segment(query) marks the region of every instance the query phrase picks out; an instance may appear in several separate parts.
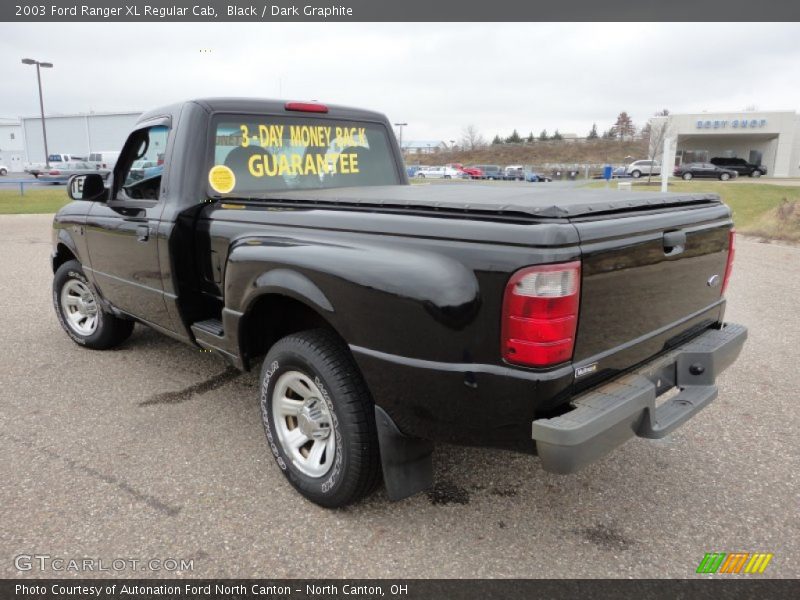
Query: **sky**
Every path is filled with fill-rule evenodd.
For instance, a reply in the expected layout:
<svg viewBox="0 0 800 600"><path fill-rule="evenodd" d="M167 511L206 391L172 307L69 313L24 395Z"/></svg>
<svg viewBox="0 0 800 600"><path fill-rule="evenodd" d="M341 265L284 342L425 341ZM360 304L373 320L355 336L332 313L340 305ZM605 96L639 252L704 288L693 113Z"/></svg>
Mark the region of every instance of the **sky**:
<svg viewBox="0 0 800 600"><path fill-rule="evenodd" d="M210 23L206 24L162 23L1 23L0 34L0 117L36 116L39 111L35 69L19 62L26 57L52 62L55 68L42 71L46 114L143 110L194 97L237 96L314 100L379 110L395 122L406 122L404 140L461 140L465 126L472 125L487 139L518 129L521 134L558 131L584 136L595 122L601 132L612 125L620 111L627 111L639 127L657 111L667 107L671 112L734 111L755 105L759 110L800 110L800 23L680 24L650 23L388 23Z"/></svg>

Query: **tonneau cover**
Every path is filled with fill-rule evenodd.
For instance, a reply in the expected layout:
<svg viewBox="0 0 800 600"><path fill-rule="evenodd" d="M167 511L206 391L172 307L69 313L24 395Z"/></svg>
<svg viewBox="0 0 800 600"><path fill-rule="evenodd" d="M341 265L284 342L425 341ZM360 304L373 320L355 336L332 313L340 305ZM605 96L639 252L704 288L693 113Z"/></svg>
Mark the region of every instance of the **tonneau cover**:
<svg viewBox="0 0 800 600"><path fill-rule="evenodd" d="M547 183L525 184L476 184L450 185L428 184L416 185L368 186L312 190L271 192L257 195L258 199L279 201L284 200L290 201L404 208L520 214L543 218L567 218L618 211L696 204L719 204L719 195L708 193L662 193L562 187Z"/></svg>

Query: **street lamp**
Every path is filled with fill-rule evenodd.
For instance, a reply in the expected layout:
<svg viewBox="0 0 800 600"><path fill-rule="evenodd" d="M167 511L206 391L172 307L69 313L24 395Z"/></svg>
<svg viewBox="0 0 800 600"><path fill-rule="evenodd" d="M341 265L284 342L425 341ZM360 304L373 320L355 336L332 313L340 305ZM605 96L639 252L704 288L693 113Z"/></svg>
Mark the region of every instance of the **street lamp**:
<svg viewBox="0 0 800 600"><path fill-rule="evenodd" d="M402 147L402 129L403 127L408 125L408 123L403 122L405 123L394 123L395 126L399 128L399 144L402 152L403 148Z"/></svg>
<svg viewBox="0 0 800 600"><path fill-rule="evenodd" d="M27 58L23 58L21 62L27 65L36 65L40 107L43 136L44 143L45 161L46 168L49 169L49 155L48 151L43 103L42 85L41 82L40 68L52 68L54 64L47 62L42 62Z"/></svg>

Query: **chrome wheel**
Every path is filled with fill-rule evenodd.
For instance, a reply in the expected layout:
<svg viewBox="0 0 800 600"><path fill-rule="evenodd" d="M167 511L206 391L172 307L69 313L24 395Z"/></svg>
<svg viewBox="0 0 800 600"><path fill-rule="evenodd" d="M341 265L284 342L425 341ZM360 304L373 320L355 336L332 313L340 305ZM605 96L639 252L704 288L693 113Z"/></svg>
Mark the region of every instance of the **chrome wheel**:
<svg viewBox="0 0 800 600"><path fill-rule="evenodd" d="M60 296L61 307L66 321L70 328L76 333L85 337L92 335L97 329L99 319L98 308L95 297L88 285L77 279L70 279L62 288Z"/></svg>
<svg viewBox="0 0 800 600"><path fill-rule="evenodd" d="M272 397L272 414L277 436L284 452L298 470L309 477L316 478L324 476L333 465L335 456L335 435L333 431L331 414L322 393L316 384L306 375L298 371L288 371L280 376L275 385Z"/></svg>

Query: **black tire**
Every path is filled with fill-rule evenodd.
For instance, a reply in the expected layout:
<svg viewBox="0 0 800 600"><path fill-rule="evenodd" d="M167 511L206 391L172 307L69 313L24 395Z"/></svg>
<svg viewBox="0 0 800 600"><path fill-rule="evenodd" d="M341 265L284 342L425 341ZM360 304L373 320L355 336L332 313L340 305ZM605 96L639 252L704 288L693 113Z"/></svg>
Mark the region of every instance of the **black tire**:
<svg viewBox="0 0 800 600"><path fill-rule="evenodd" d="M4 169L0 169L0 176L3 176L7 175L7 170L3 168Z"/></svg>
<svg viewBox="0 0 800 600"><path fill-rule="evenodd" d="M425 175L420 173L421 174L417 174L417 178L421 178L424 179L425 177Z"/></svg>
<svg viewBox="0 0 800 600"><path fill-rule="evenodd" d="M688 172L687 172L682 175L682 179L686 181L688 181L692 179L693 177L692 173Z"/></svg>
<svg viewBox="0 0 800 600"><path fill-rule="evenodd" d="M720 181L726 181L730 179L730 175L727 173L721 173L719 176Z"/></svg>
<svg viewBox="0 0 800 600"><path fill-rule="evenodd" d="M642 174L641 171L637 170L635 170L631 172L631 176L636 179L640 178Z"/></svg>
<svg viewBox="0 0 800 600"><path fill-rule="evenodd" d="M762 174L759 170L755 170L749 175L753 178L759 178Z"/></svg>
<svg viewBox="0 0 800 600"><path fill-rule="evenodd" d="M346 345L334 333L321 329L315 329L290 335L279 340L270 350L265 358L261 372L261 413L268 444L278 465L292 486L307 499L325 508L339 508L358 501L372 492L381 480L380 458L373 402L362 376ZM328 471L318 477L312 477L300 470L291 458L280 437L275 421L273 406L275 388L282 376L299 373L311 379L320 392L331 417L330 435L334 435L334 460Z"/></svg>
<svg viewBox="0 0 800 600"><path fill-rule="evenodd" d="M115 347L125 341L132 333L134 326L134 321L119 318L102 310L99 303L94 298L93 303L96 313L97 324L92 333L84 334L69 324L67 314L68 308L62 303L62 292L65 286L72 281L78 282L87 289L92 290L79 262L75 260L70 260L61 265L55 272L53 283L53 304L60 324L72 340L77 344L92 349L103 350Z"/></svg>

